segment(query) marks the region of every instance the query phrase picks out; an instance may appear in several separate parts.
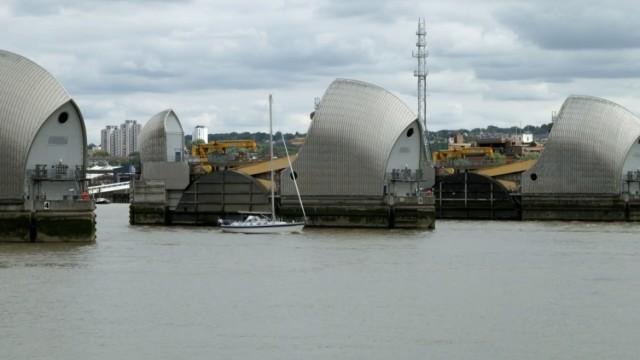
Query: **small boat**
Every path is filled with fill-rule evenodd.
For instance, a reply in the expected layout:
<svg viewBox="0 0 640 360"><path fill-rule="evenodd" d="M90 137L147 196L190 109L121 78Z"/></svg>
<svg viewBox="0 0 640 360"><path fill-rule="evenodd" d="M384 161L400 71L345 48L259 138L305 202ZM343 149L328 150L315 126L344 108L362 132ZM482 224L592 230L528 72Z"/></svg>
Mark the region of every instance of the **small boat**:
<svg viewBox="0 0 640 360"><path fill-rule="evenodd" d="M96 198L95 201L96 204L110 204L111 202L111 201L105 198L99 197L101 198Z"/></svg>
<svg viewBox="0 0 640 360"><path fill-rule="evenodd" d="M287 222L276 219L275 212L274 175L274 171L271 167L271 218L261 215L249 215L242 221L219 220L219 224L223 232L253 234L280 233L301 233L306 222ZM269 109L270 131L270 161L273 161L272 111L272 96L269 94ZM293 177L294 183L302 211L303 215L306 220L306 216L295 177ZM285 139L281 133L287 157L292 174L293 172L292 164L289 157Z"/></svg>
<svg viewBox="0 0 640 360"><path fill-rule="evenodd" d="M221 222L220 226L224 232L233 233L263 234L276 233L301 233L304 227L305 222L289 222L273 220L263 216L249 215L243 221L225 222Z"/></svg>

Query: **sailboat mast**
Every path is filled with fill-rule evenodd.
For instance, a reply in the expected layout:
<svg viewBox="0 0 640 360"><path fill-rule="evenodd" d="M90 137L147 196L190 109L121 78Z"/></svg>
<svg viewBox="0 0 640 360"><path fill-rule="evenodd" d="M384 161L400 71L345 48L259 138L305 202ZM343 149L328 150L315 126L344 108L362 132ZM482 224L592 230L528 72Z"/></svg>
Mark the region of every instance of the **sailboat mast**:
<svg viewBox="0 0 640 360"><path fill-rule="evenodd" d="M300 193L296 178L297 178L296 174L293 169L291 161L289 156L288 149L287 147L283 132L281 135L283 143L289 166L289 167L296 191L299 202L305 222L306 222L307 219Z"/></svg>
<svg viewBox="0 0 640 360"><path fill-rule="evenodd" d="M269 130L270 153L270 160L269 164L270 168L271 186L271 205L272 221L275 221L275 196L274 191L275 185L274 180L273 157L273 142L272 119L272 96L273 95L269 94L269 124L270 132Z"/></svg>

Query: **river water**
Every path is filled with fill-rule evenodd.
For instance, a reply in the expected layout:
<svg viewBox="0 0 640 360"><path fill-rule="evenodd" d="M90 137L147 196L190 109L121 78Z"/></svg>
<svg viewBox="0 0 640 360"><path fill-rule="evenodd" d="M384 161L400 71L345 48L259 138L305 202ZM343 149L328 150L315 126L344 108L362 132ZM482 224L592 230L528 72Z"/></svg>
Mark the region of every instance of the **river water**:
<svg viewBox="0 0 640 360"><path fill-rule="evenodd" d="M97 207L97 243L89 245L44 244L0 244L0 359L531 359L634 359L640 349L640 225L577 223L438 221L436 231L308 229L304 234L275 236L223 234L213 228L128 226L128 205L113 204Z"/></svg>

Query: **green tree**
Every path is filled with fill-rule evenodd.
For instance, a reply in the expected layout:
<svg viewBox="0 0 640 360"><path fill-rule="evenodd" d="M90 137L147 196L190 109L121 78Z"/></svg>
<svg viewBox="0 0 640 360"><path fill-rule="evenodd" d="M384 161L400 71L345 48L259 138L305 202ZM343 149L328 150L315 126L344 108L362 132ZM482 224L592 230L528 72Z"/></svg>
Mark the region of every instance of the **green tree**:
<svg viewBox="0 0 640 360"><path fill-rule="evenodd" d="M121 161L120 160L118 165L123 166L132 165L137 168L141 167L140 166L140 156L139 152L132 152L127 158Z"/></svg>
<svg viewBox="0 0 640 360"><path fill-rule="evenodd" d="M95 158L105 158L110 156L108 152L104 150L97 150L92 153L91 156Z"/></svg>

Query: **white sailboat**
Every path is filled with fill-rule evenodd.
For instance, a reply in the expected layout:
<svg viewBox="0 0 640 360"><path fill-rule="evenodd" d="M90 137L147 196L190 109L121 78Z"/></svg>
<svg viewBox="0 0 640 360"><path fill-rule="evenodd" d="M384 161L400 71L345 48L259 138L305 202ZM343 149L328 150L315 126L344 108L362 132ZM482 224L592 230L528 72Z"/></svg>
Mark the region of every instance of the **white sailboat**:
<svg viewBox="0 0 640 360"><path fill-rule="evenodd" d="M223 221L219 224L223 232L254 234L279 233L298 233L302 231L306 222L287 222L276 219L275 209L274 178L274 170L271 165L271 217L269 218L263 215L249 215L244 220L229 222ZM270 164L273 160L272 101L272 96L270 93L269 98L270 144ZM293 177L295 187L303 215L306 221L306 216L295 177ZM281 133L285 149L286 154L291 172L293 173L293 170L285 140Z"/></svg>

